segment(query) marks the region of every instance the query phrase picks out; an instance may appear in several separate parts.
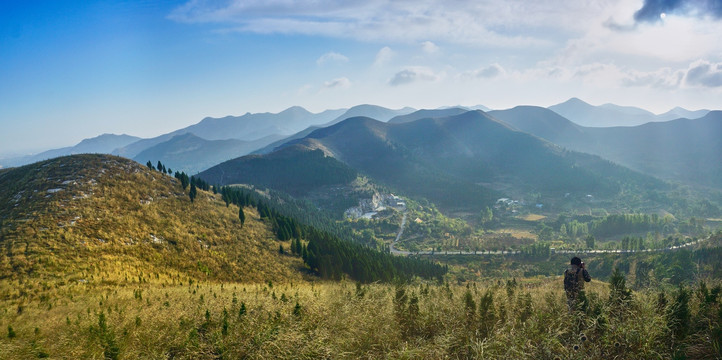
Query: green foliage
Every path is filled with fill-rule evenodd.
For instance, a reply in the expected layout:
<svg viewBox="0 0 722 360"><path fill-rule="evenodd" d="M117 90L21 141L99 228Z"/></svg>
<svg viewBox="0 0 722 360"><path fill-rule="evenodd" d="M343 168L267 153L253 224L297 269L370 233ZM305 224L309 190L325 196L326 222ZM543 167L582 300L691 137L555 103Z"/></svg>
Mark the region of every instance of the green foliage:
<svg viewBox="0 0 722 360"><path fill-rule="evenodd" d="M611 304L618 306L622 306L628 303L631 299L632 291L626 287L626 280L625 275L618 269L620 268L615 268L610 278L609 283L610 292L609 295L609 300Z"/></svg>
<svg viewBox="0 0 722 360"><path fill-rule="evenodd" d="M321 186L328 185L345 184L350 182L356 178L358 172L332 157L326 157L321 149L312 151L288 151L265 156L248 156L234 159L202 172L200 176L208 181L222 185L235 184L250 184L267 187L294 195L303 194Z"/></svg>
<svg viewBox="0 0 722 360"><path fill-rule="evenodd" d="M481 298L479 304L479 324L480 336L482 339L488 337L493 329L496 322L496 316L494 304L494 298L493 293L491 289L488 289Z"/></svg>
<svg viewBox="0 0 722 360"><path fill-rule="evenodd" d="M480 216L480 220L483 226L484 225L485 225L493 220L493 213L490 207L486 206L484 210L481 211Z"/></svg>
<svg viewBox="0 0 722 360"><path fill-rule="evenodd" d="M667 220L661 219L655 214L650 215L646 214L622 214L620 215L614 214L606 216L602 219L593 221L589 226L589 230L594 236L601 237L608 237L613 235L638 232L643 232L661 229Z"/></svg>
<svg viewBox="0 0 722 360"><path fill-rule="evenodd" d="M103 347L103 355L105 359L112 360L118 359L120 354L120 348L115 339L115 334L108 326L105 314L101 311L98 315L98 319L97 328L93 329L96 334L100 340L101 344Z"/></svg>
<svg viewBox="0 0 722 360"><path fill-rule="evenodd" d="M260 217L270 223L277 238L282 241L304 238L308 243L300 252L304 261L310 269L325 279L340 279L344 273L359 281L366 283L376 281L383 281L388 282L399 279L409 279L414 276L425 278L440 278L446 273L447 269L438 264L429 261L411 258L403 258L380 252L358 244L342 240L332 234L302 223L295 219L283 215L274 207L239 188L223 187L221 191L222 196L230 203L236 204L240 207L255 204ZM300 241L295 244L297 252Z"/></svg>
<svg viewBox="0 0 722 360"><path fill-rule="evenodd" d="M194 183L191 183L191 185L189 193L189 197L191 202L195 202L194 201L197 195L197 191L196 187Z"/></svg>
<svg viewBox="0 0 722 360"><path fill-rule="evenodd" d="M690 291L683 286L680 286L677 291L674 302L669 306L667 314L667 325L675 341L682 341L688 333L690 328L691 316L691 312L689 304L690 300Z"/></svg>
<svg viewBox="0 0 722 360"><path fill-rule="evenodd" d="M190 180L188 176L185 172L177 172L176 170L174 177L180 181L182 189L185 190L189 184Z"/></svg>
<svg viewBox="0 0 722 360"><path fill-rule="evenodd" d="M10 339L12 339L16 337L17 335L12 326L10 325L8 325L7 330L7 337Z"/></svg>

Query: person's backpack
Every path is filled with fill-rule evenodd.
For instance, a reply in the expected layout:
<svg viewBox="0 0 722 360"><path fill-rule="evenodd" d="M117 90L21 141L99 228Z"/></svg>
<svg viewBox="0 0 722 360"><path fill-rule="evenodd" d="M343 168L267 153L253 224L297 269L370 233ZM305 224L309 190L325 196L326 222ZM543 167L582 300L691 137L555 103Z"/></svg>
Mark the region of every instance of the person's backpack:
<svg viewBox="0 0 722 360"><path fill-rule="evenodd" d="M572 292L576 291L578 285L579 277L579 273L581 270L581 268L577 268L576 273L570 269L566 269L564 276L564 290L567 292Z"/></svg>

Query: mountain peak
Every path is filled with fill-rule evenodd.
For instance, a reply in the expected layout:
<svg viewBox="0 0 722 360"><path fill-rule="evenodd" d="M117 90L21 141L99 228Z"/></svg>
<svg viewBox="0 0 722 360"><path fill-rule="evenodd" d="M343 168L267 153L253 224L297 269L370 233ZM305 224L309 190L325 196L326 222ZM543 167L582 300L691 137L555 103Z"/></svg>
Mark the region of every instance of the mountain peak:
<svg viewBox="0 0 722 360"><path fill-rule="evenodd" d="M279 113L279 115L283 115L302 116L307 116L312 114L309 111L304 108L300 106L293 106Z"/></svg>
<svg viewBox="0 0 722 360"><path fill-rule="evenodd" d="M573 97L558 105L564 104L569 105L579 105L592 106L592 105L576 97Z"/></svg>

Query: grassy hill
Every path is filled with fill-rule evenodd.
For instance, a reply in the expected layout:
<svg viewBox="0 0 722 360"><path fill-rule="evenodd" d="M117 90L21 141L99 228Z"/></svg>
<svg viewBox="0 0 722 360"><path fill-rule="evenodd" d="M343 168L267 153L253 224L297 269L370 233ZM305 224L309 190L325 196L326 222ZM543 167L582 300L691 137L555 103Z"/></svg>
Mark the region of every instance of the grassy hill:
<svg viewBox="0 0 722 360"><path fill-rule="evenodd" d="M260 221L255 209L246 207L246 223L241 228L237 206L227 207L219 195L200 190L193 204L177 180L129 160L107 155L77 155L53 159L17 168L7 169L0 173L0 247L0 279L3 285L0 291L0 298L12 298L37 291L52 283L91 283L116 284L153 282L167 284L187 283L191 279L199 280L252 282L302 279L302 260L278 254L279 244L268 223Z"/></svg>

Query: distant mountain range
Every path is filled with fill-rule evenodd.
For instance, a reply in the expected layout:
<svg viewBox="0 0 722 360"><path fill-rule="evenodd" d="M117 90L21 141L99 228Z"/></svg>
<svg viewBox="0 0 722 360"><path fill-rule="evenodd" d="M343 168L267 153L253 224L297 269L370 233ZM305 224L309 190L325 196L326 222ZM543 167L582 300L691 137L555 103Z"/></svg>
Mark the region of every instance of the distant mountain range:
<svg viewBox="0 0 722 360"><path fill-rule="evenodd" d="M501 146L510 143L491 138L470 139L464 142L452 137L468 134L451 132L447 124L430 126L427 119L447 119L468 114L467 108L461 106L418 111L408 108L395 110L373 105L360 105L347 109L329 110L316 114L299 107L292 107L279 113L246 114L238 117L206 118L196 124L154 138L142 139L133 136L107 134L84 140L75 146L51 150L36 155L0 160L0 167L11 167L64 155L84 153L101 153L121 155L143 163L161 161L168 167L191 175L228 160L248 154L268 154L295 144L306 149L319 149L363 173L373 174L387 184L410 184L419 179L433 178L445 186L459 180L496 185L486 188L477 198L488 198L490 188L504 189L498 179L508 175L486 160L468 168L478 170L476 175L469 177L458 172L471 165L454 157L475 157L484 153L495 154L501 150L490 147L481 151L475 141ZM658 116L642 109L609 104L594 106L573 97L564 103L545 108L525 106L487 112L492 119L498 119L516 130L530 134L571 150L592 154L653 176L694 184L722 188L722 166L720 162L722 132L719 123L720 112L704 110L692 111L678 107ZM350 125L344 125L343 135L330 136L330 132L339 130L335 127L349 118L369 118L354 131ZM406 180L392 179L392 173L399 174L399 169L407 169L411 175ZM416 137L402 134L403 124L419 132ZM411 138L424 138L425 144L410 145ZM416 121L431 127L424 132L417 128ZM483 113L471 112L473 117L486 117ZM490 168L483 171L477 168L482 163ZM372 154L368 163L364 161L365 154ZM482 173L490 176L480 178L475 176ZM504 139L507 134L496 134Z"/></svg>
<svg viewBox="0 0 722 360"><path fill-rule="evenodd" d="M327 123L336 119L347 110L328 110L315 115L300 107L292 107L276 114L270 113L249 113L237 117L229 116L222 118L206 118L196 124L156 137L142 140L114 150L112 154L130 158L134 158L145 150L170 140L176 136L189 133L206 140L224 140L233 139L247 141L253 141L259 148L279 139L292 134L312 125L318 125Z"/></svg>
<svg viewBox="0 0 722 360"><path fill-rule="evenodd" d="M407 107L402 109L396 110L389 109L373 105L359 105L351 108L331 122L321 125L311 126L297 133L274 142L253 152L255 154L266 154L272 152L280 146L290 141L302 138L314 131L318 129L333 125L348 118L359 116L363 116L375 119L381 121L390 121L400 116L415 113L414 109Z"/></svg>
<svg viewBox="0 0 722 360"><path fill-rule="evenodd" d="M265 167L278 169L276 178L288 173L277 157L299 156L304 152L320 150L325 154L368 176L409 196L424 197L445 208L478 210L482 206L489 205L504 193L542 192L547 194L582 193L593 193L600 196L615 196L623 186L664 186L661 182L613 164L598 157L569 151L532 135L519 131L481 111L469 111L457 115L438 118L427 118L405 123L386 123L364 117L349 118L335 125L315 130L305 137L288 142L272 153L265 155L248 156L220 164L198 175L211 183L228 184L245 182L272 187L270 183L255 175L259 171L250 164L259 159L278 165ZM304 176L291 171L288 181L306 182Z"/></svg>
<svg viewBox="0 0 722 360"><path fill-rule="evenodd" d="M385 121L393 117L413 112L412 107L395 110L373 105L359 105L348 109L328 110L315 114L297 106L289 108L279 113L248 113L238 117L230 116L219 118L206 118L196 124L155 137L143 139L126 135L105 134L95 138L84 140L76 146L51 150L35 155L0 160L0 167L13 167L60 156L83 153L101 153L117 155L145 162L147 157L154 156L153 161L159 160L176 168L194 172L199 171L227 159L243 155L262 148L305 129L328 126L339 122L347 118L361 115L373 117ZM185 134L193 134L196 139L186 138L182 141L173 138ZM186 146L191 146L194 151L190 157L178 155L183 153L190 154ZM238 140L242 142L228 141L224 143L212 142L217 140Z"/></svg>
<svg viewBox="0 0 722 360"><path fill-rule="evenodd" d="M646 110L640 108L606 104L598 106L591 105L577 98L572 98L564 102L547 108L579 125L591 127L635 126L644 124L650 122L666 121L681 118L687 118L692 119L701 117L707 114L710 110L702 110L692 111L677 107L664 114L656 115Z"/></svg>
<svg viewBox="0 0 722 360"><path fill-rule="evenodd" d="M128 145L140 140L142 138L126 135L104 134L96 137L83 140L75 146L67 147L45 151L38 154L0 160L1 167L14 167L36 162L61 156L88 153L111 153L114 149Z"/></svg>
<svg viewBox="0 0 722 360"><path fill-rule="evenodd" d="M628 167L657 177L689 183L722 188L722 111L711 111L699 119L680 119L663 122L654 122L632 127L616 127L596 128L579 126L550 110L538 107L525 106L501 111L493 111L489 114L519 129L570 149L597 155Z"/></svg>
<svg viewBox="0 0 722 360"><path fill-rule="evenodd" d="M281 136L275 135L253 141L244 141L235 139L221 140L207 140L190 133L187 133L173 137L169 140L146 149L136 155L133 159L143 164L150 160L154 163L159 160L167 167L175 171L182 171L188 174L195 174L221 162L242 156L273 140L277 139Z"/></svg>

